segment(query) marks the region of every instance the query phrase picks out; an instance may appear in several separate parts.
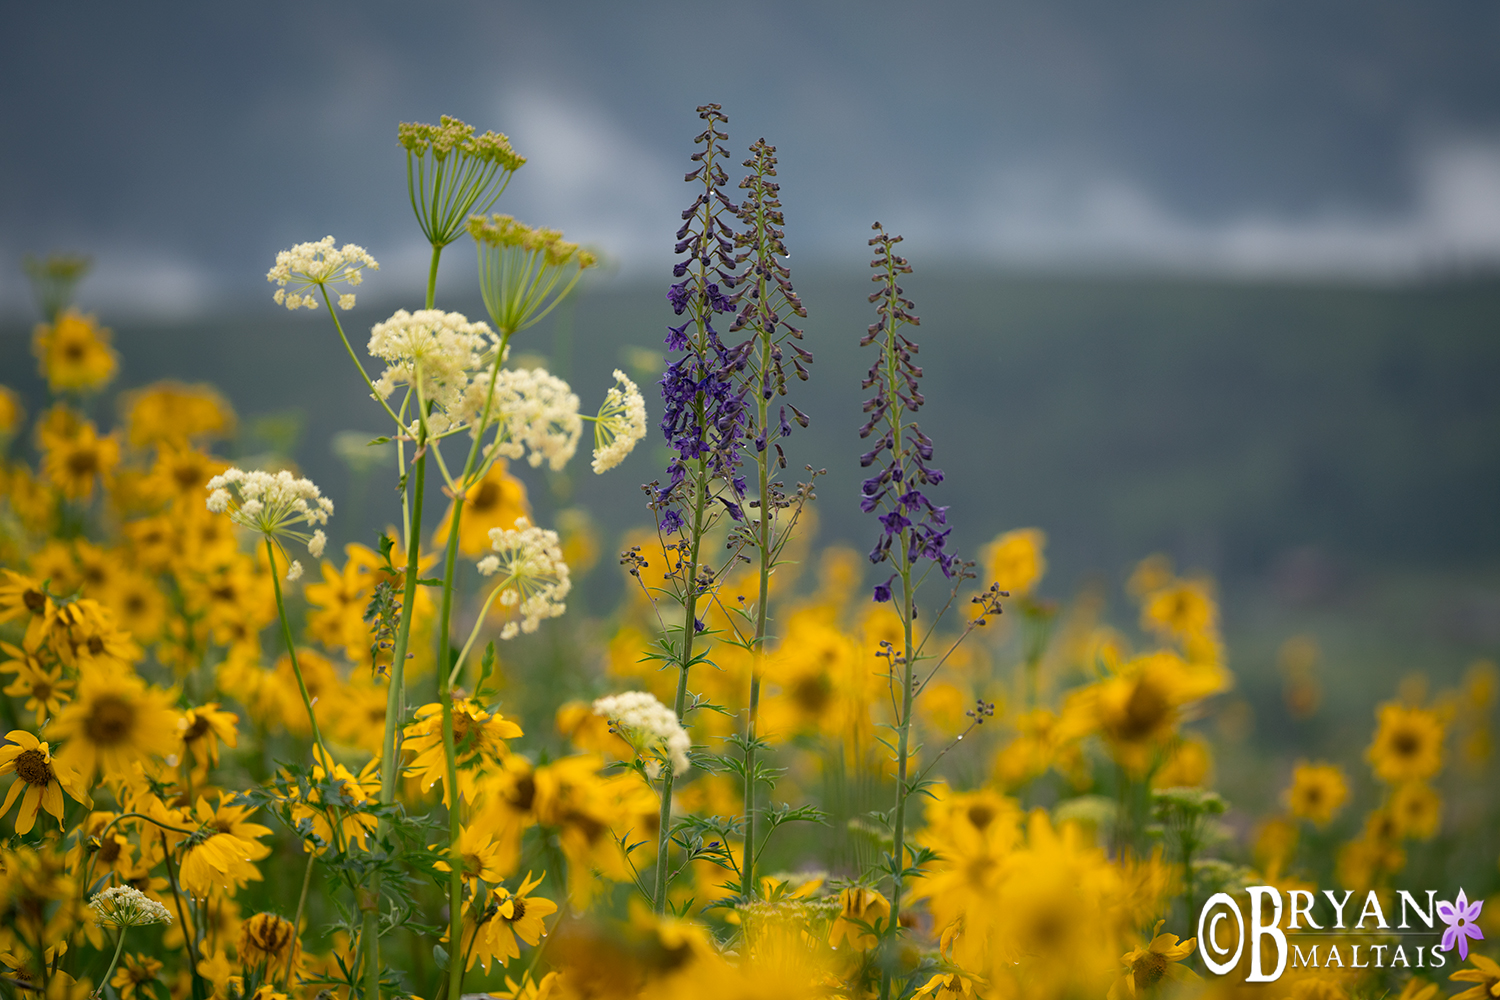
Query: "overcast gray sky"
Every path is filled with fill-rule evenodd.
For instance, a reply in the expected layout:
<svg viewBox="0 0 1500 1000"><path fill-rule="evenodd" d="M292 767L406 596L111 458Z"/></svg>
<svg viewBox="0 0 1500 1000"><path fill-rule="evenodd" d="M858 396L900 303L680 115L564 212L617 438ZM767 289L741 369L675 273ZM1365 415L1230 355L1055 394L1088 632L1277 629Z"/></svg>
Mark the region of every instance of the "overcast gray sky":
<svg viewBox="0 0 1500 1000"><path fill-rule="evenodd" d="M722 102L737 150L761 135L779 147L792 253L807 262L857 263L872 218L907 235L912 252L932 262L965 259L1061 268L1128 267L1254 275L1403 276L1500 260L1500 4L1485 3L1030 0L1015 3L759 2L274 2L6 4L0 15L0 310L28 311L17 260L26 250L79 249L99 261L88 304L178 315L264 292L263 275L277 249L327 234L367 246L381 262L387 291L418 283L425 252L409 213L395 123L450 114L508 134L530 160L498 207L601 247L635 277L663 271L686 192L681 183L701 102Z"/></svg>

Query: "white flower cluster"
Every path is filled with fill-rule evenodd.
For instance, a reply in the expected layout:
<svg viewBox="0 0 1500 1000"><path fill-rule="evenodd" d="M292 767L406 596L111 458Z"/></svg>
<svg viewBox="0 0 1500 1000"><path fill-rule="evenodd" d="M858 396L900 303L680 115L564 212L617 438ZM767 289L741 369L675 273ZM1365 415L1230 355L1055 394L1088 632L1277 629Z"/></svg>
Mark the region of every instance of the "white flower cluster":
<svg viewBox="0 0 1500 1000"><path fill-rule="evenodd" d="M644 400L636 384L617 368L613 373L617 385L610 388L600 409L595 424L595 442L592 468L597 475L618 465L646 435L646 413Z"/></svg>
<svg viewBox="0 0 1500 1000"><path fill-rule="evenodd" d="M113 886L96 894L88 904L96 913L100 922L112 924L121 928L171 923L172 917L166 907L134 887L126 886Z"/></svg>
<svg viewBox="0 0 1500 1000"><path fill-rule="evenodd" d="M273 300L291 310L301 307L314 310L318 303L310 288L342 283L357 287L362 281L362 268L379 269L378 263L360 246L348 244L336 249L332 235L319 241L299 244L288 250L279 252L274 265L267 274L267 280L279 284ZM342 293L338 300L340 309L348 310L356 304L353 293ZM294 285L290 292L285 287L289 281Z"/></svg>
<svg viewBox="0 0 1500 1000"><path fill-rule="evenodd" d="M511 639L520 632L535 633L542 619L559 617L567 610L563 601L571 588L569 569L563 558L557 532L532 526L525 517L516 518L514 529L493 529L489 532L493 553L478 562L477 569L485 576L503 574L498 586L500 605L514 609L522 620L507 622L501 633L501 639Z"/></svg>
<svg viewBox="0 0 1500 1000"><path fill-rule="evenodd" d="M671 761L674 776L682 774L690 765L688 754L691 744L690 737L673 711L648 692L633 691L596 699L592 706L593 713L609 720L611 729L631 744L638 754L654 756ZM656 778L661 774L661 760L653 759L645 763L649 777Z"/></svg>
<svg viewBox="0 0 1500 1000"><path fill-rule="evenodd" d="M489 423L497 428L492 450L507 458L517 460L525 456L533 468L545 461L553 471L562 469L575 453L582 428L578 398L566 382L539 368L528 370L502 370L497 373ZM466 421L476 425L483 417L490 381L488 371L475 375L459 414L451 415L454 423Z"/></svg>
<svg viewBox="0 0 1500 1000"><path fill-rule="evenodd" d="M314 558L322 557L327 537L319 527L310 534L292 528L295 524L324 525L335 508L332 501L322 496L318 487L309 480L295 477L286 469L274 474L260 471L247 472L233 467L208 481L207 509L215 513L227 513L232 521L270 537L287 536L303 541ZM300 561L292 560L287 578L295 581L303 574Z"/></svg>
<svg viewBox="0 0 1500 1000"><path fill-rule="evenodd" d="M455 423L454 417L462 411L471 371L483 366L487 353L495 348L494 336L488 325L482 322L470 323L463 314L421 309L413 313L399 310L387 320L373 326L368 346L371 355L387 362L388 367L373 385L381 398L388 398L398 385L416 386L418 371L421 376L419 390L423 399L436 404L436 409L427 425L435 433L443 433Z"/></svg>

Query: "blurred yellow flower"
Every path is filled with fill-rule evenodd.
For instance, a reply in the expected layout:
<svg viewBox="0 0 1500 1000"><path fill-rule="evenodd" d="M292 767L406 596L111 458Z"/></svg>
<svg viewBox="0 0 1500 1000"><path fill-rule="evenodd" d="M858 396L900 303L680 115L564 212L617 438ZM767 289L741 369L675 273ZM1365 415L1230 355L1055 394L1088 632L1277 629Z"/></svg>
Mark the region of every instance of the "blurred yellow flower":
<svg viewBox="0 0 1500 1000"><path fill-rule="evenodd" d="M85 421L70 435L47 436L42 462L44 477L69 499L86 501L92 498L96 482L102 480L107 487L113 471L120 459L119 442L112 436L100 437L93 423Z"/></svg>
<svg viewBox="0 0 1500 1000"><path fill-rule="evenodd" d="M132 447L141 448L154 444L169 444L183 447L193 438L226 437L233 433L236 418L233 410L218 390L207 384L188 385L166 379L130 393L125 398L127 440Z"/></svg>
<svg viewBox="0 0 1500 1000"><path fill-rule="evenodd" d="M106 781L121 781L129 776L132 765L150 756L165 757L176 749L178 715L172 707L176 695L171 691L147 686L138 676L118 670L96 669L82 672L74 701L62 708L47 730L49 737L63 742L58 758L81 772L88 783L101 771Z"/></svg>
<svg viewBox="0 0 1500 1000"><path fill-rule="evenodd" d="M1378 778L1389 784L1429 779L1440 771L1443 764L1443 743L1446 727L1436 712L1427 709L1405 706L1398 702L1387 702L1377 709L1378 726L1366 756Z"/></svg>
<svg viewBox="0 0 1500 1000"><path fill-rule="evenodd" d="M1422 840L1429 840L1436 836L1441 823L1442 799L1437 791L1420 781L1410 781L1398 786L1393 793L1387 806L1390 814L1394 819L1401 836Z"/></svg>
<svg viewBox="0 0 1500 1000"><path fill-rule="evenodd" d="M477 556L489 551L491 544L489 532L492 528L513 529L517 518L531 517L525 484L509 474L507 462L499 458L485 475L467 490L459 532L459 553L468 556ZM434 548L446 547L454 512L452 503L432 535Z"/></svg>
<svg viewBox="0 0 1500 1000"><path fill-rule="evenodd" d="M139 991L143 996L148 992L140 988L158 981L163 964L160 960L139 954L124 954L110 982L122 1000L133 1000Z"/></svg>
<svg viewBox="0 0 1500 1000"><path fill-rule="evenodd" d="M1284 794L1284 801L1293 816L1308 820L1318 827L1328 826L1348 799L1349 791L1342 769L1334 765L1320 762L1316 764L1303 760L1298 762L1294 771L1292 784Z"/></svg>
<svg viewBox="0 0 1500 1000"><path fill-rule="evenodd" d="M17 676L10 685L4 688L4 693L16 698L25 698L24 708L35 713L36 724L39 728L71 698L69 692L76 682L63 676L61 663L46 668L34 654L8 643L0 643L0 649L11 659L0 663L0 673L13 673Z"/></svg>
<svg viewBox="0 0 1500 1000"><path fill-rule="evenodd" d="M24 420L25 413L24 408L17 393L8 387L0 385L0 441L10 438L18 431Z"/></svg>
<svg viewBox="0 0 1500 1000"><path fill-rule="evenodd" d="M1218 610L1212 594L1211 584L1205 580L1177 580L1147 595L1142 608L1141 625L1143 629L1172 637L1183 637L1213 633L1217 627Z"/></svg>
<svg viewBox="0 0 1500 1000"><path fill-rule="evenodd" d="M995 583L1014 598L1028 596L1045 573L1047 564L1043 553L1046 543L1046 534L1038 528L1016 529L1002 534L985 547L981 557L981 563L985 576L980 582L986 584Z"/></svg>
<svg viewBox="0 0 1500 1000"><path fill-rule="evenodd" d="M88 391L100 387L114 376L118 366L118 356L110 345L111 331L99 326L93 316L85 316L69 308L59 315L53 324L38 324L34 329L32 346L39 363L39 373L47 379L51 392Z"/></svg>
<svg viewBox="0 0 1500 1000"><path fill-rule="evenodd" d="M1198 734L1189 734L1173 742L1166 759L1158 770L1153 774L1151 784L1154 789L1206 786L1210 781L1213 769L1213 754L1208 741Z"/></svg>

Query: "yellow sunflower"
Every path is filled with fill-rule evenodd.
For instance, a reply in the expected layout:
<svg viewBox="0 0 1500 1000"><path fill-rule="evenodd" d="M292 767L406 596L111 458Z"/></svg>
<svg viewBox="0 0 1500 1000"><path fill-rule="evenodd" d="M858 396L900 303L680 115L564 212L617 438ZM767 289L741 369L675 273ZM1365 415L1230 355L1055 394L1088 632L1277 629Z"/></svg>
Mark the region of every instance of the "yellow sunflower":
<svg viewBox="0 0 1500 1000"><path fill-rule="evenodd" d="M1178 580L1146 596L1142 610L1141 625L1145 630L1177 637L1213 632L1217 626L1218 610L1212 594L1211 586L1207 581L1189 580Z"/></svg>
<svg viewBox="0 0 1500 1000"><path fill-rule="evenodd" d="M33 333L33 352L38 359L40 374L47 379L52 392L94 390L113 378L118 366L118 356L110 345L111 333L107 328L100 327L93 316L84 316L71 308L57 316L54 324L38 324Z"/></svg>
<svg viewBox="0 0 1500 1000"><path fill-rule="evenodd" d="M1475 983L1476 985L1454 996L1449 1000L1491 1000L1496 997L1500 997L1500 965L1493 960L1476 953L1469 956L1474 968L1464 968L1451 974L1449 978L1453 981Z"/></svg>
<svg viewBox="0 0 1500 1000"><path fill-rule="evenodd" d="M1046 534L1039 529L1030 528L1010 531L1000 535L984 549L981 559L987 578L980 583L997 583L1000 590L1008 592L1014 599L1028 595L1045 573L1047 565L1043 551L1046 544Z"/></svg>
<svg viewBox="0 0 1500 1000"><path fill-rule="evenodd" d="M99 595L99 599L116 614L123 629L139 642L149 645L158 638L166 625L170 607L167 597L152 578L138 571L125 569L116 571L107 589Z"/></svg>
<svg viewBox="0 0 1500 1000"><path fill-rule="evenodd" d="M247 971L264 967L279 969L300 949L297 932L290 921L268 912L261 912L251 916L241 924L238 942L238 960Z"/></svg>
<svg viewBox="0 0 1500 1000"><path fill-rule="evenodd" d="M1441 822L1442 800L1438 792L1423 782L1413 781L1400 785L1392 795L1387 807L1396 824L1401 836L1423 840L1429 840L1437 834Z"/></svg>
<svg viewBox="0 0 1500 1000"><path fill-rule="evenodd" d="M497 761L508 753L505 741L523 736L522 728L498 713L492 715L470 701L454 703L453 724L457 768L462 772L484 760ZM419 779L423 792L442 780L445 805L449 800L450 791L446 785L446 770L442 731L442 708L433 702L417 710L414 723L405 728L403 750L412 755L406 770ZM468 799L473 793L466 782L460 786Z"/></svg>
<svg viewBox="0 0 1500 1000"><path fill-rule="evenodd" d="M508 474L506 461L500 458L483 477L468 489L459 531L459 550L463 555L476 556L490 550L489 530L496 527L511 528L518 517L530 517L530 512L525 485L517 478ZM433 535L434 547L445 548L455 508L451 505Z"/></svg>
<svg viewBox="0 0 1500 1000"><path fill-rule="evenodd" d="M15 391L5 386L0 386L0 440L10 438L19 430L24 420L25 411L18 395Z"/></svg>
<svg viewBox="0 0 1500 1000"><path fill-rule="evenodd" d="M85 421L72 436L48 437L42 463L45 478L55 486L69 499L87 501L92 497L96 481L102 479L107 483L120 458L120 443L112 436L99 437L96 427L90 422Z"/></svg>
<svg viewBox="0 0 1500 1000"><path fill-rule="evenodd" d="M1443 743L1446 726L1435 711L1390 702L1380 706L1377 712L1378 726L1366 756L1379 779L1389 784L1425 780L1435 775L1443 767Z"/></svg>
<svg viewBox="0 0 1500 1000"><path fill-rule="evenodd" d="M172 519L166 516L156 516L129 522L123 528L136 563L146 569L159 572L167 569L177 554L176 527Z"/></svg>
<svg viewBox="0 0 1500 1000"><path fill-rule="evenodd" d="M0 775L14 773L16 777L0 810L0 814L8 813L19 797L21 804L15 822L16 833L24 835L32 830L40 809L44 808L61 823L64 806L63 792L86 806L93 806L81 776L64 762L53 758L48 743L38 741L34 735L24 730L14 730L7 734L7 743L0 747Z"/></svg>
<svg viewBox="0 0 1500 1000"><path fill-rule="evenodd" d="M1159 920L1155 927L1153 939L1146 945L1122 955L1125 971L1108 992L1109 1000L1120 1000L1142 996L1161 984L1197 981L1199 977L1190 969L1180 963L1193 952L1196 942L1195 938L1181 943L1176 935L1159 933L1165 920Z"/></svg>
<svg viewBox="0 0 1500 1000"><path fill-rule="evenodd" d="M235 414L230 405L214 387L205 384L187 385L172 381L161 381L131 393L126 398L128 434L129 444L138 448L159 443L182 445L196 437L222 437L232 433L235 423Z"/></svg>
<svg viewBox="0 0 1500 1000"><path fill-rule="evenodd" d="M201 833L190 838L182 860L180 874L183 886L196 898L206 898L216 889L231 894L248 882L262 880L255 862L269 856L271 849L259 842L259 838L271 836L272 831L263 825L247 822L253 808L229 804L229 793L220 793L217 806L210 806L206 798L198 798L194 816L202 828Z"/></svg>
<svg viewBox="0 0 1500 1000"><path fill-rule="evenodd" d="M890 916L890 904L883 894L874 889L857 886L842 890L839 899L841 910L830 931L829 942L832 947L838 948L846 941L857 949L867 950L875 945L879 939L871 928L888 923Z"/></svg>
<svg viewBox="0 0 1500 1000"><path fill-rule="evenodd" d="M514 893L502 888L496 889L494 912L486 910L485 919L473 932L470 943L470 955L466 968L471 968L479 961L487 972L492 958L503 962L519 956L518 938L535 947L545 930L545 918L557 910L557 905L550 900L529 895L542 881L546 874L533 878L529 875Z"/></svg>
<svg viewBox="0 0 1500 1000"><path fill-rule="evenodd" d="M132 763L152 756L163 757L177 750L178 715L173 708L174 692L148 686L135 675L113 669L96 669L83 672L74 701L63 708L48 728L49 737L65 741L58 758L81 772L90 783L99 771L107 781L122 781L130 775Z"/></svg>
<svg viewBox="0 0 1500 1000"><path fill-rule="evenodd" d="M474 892L476 880L498 885L506 874L502 866L502 847L495 840L491 831L481 828L475 824L471 824L462 831L457 845L463 860L462 878ZM433 866L436 870L446 873L452 871L448 861L434 861ZM429 845L429 850L439 851L439 845Z"/></svg>
<svg viewBox="0 0 1500 1000"><path fill-rule="evenodd" d="M179 723L181 737L187 750L193 755L200 773L206 773L209 766L217 766L219 759L219 744L236 747L238 736L236 726L239 719L234 713L220 710L218 702L211 702L201 706L187 709Z"/></svg>
<svg viewBox="0 0 1500 1000"><path fill-rule="evenodd" d="M74 685L74 681L63 677L61 664L55 664L47 669L36 657L8 643L0 643L0 649L13 658L0 664L0 672L17 674L15 679L3 692L15 698L26 698L24 709L35 712L37 726L42 726L47 719L55 715L70 698L68 692Z"/></svg>
<svg viewBox="0 0 1500 1000"><path fill-rule="evenodd" d="M1306 819L1319 827L1325 827L1332 821L1349 797L1349 790L1342 770L1335 765L1324 763L1315 764L1300 760L1294 770L1292 786L1284 794L1285 803L1293 816Z"/></svg>

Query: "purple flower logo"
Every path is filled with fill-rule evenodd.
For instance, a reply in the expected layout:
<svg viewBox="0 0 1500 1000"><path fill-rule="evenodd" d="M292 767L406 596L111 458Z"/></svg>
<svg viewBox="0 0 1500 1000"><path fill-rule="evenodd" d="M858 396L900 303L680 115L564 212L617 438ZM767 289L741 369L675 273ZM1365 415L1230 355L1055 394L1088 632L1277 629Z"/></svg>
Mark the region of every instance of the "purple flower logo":
<svg viewBox="0 0 1500 1000"><path fill-rule="evenodd" d="M1462 888L1453 903L1438 900L1436 907L1439 916L1447 925L1440 946L1445 951L1451 952L1456 944L1462 960L1467 960L1469 950L1468 939L1483 940L1483 933L1475 924L1483 905L1483 900L1469 902Z"/></svg>

